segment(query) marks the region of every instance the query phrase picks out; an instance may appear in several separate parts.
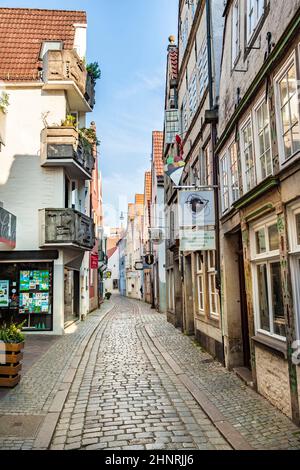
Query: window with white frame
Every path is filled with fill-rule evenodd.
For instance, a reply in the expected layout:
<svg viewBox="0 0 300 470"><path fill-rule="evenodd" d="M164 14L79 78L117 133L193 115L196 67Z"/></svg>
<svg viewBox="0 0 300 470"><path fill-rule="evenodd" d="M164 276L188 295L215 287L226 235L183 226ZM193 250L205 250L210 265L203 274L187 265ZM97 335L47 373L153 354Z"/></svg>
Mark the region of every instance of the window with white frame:
<svg viewBox="0 0 300 470"><path fill-rule="evenodd" d="M292 57L275 80L276 100L276 107L277 123L280 130L280 137L281 159L283 163L285 161L298 151L300 150L300 138L299 117L298 86L295 59L293 55Z"/></svg>
<svg viewBox="0 0 300 470"><path fill-rule="evenodd" d="M253 141L252 128L252 122L250 118L242 128L241 131L241 147L243 174L243 184L245 189L244 192L251 190L256 184L255 158Z"/></svg>
<svg viewBox="0 0 300 470"><path fill-rule="evenodd" d="M168 271L167 269L168 283L168 310L172 312L174 311L175 307L174 285L174 271L173 269L169 269Z"/></svg>
<svg viewBox="0 0 300 470"><path fill-rule="evenodd" d="M208 85L208 64L207 49L207 45L206 38L203 42L201 47L198 53L197 65L198 69L199 94L200 101Z"/></svg>
<svg viewBox="0 0 300 470"><path fill-rule="evenodd" d="M184 20L182 24L182 37L181 35L183 50L185 50L187 45L189 32L189 26L188 13L187 13Z"/></svg>
<svg viewBox="0 0 300 470"><path fill-rule="evenodd" d="M262 180L269 176L273 173L273 164L272 159L271 140L270 121L268 105L265 99L262 100L254 110L254 119L255 141L256 146L257 168L257 175L259 180Z"/></svg>
<svg viewBox="0 0 300 470"><path fill-rule="evenodd" d="M300 201L299 201L288 208L288 228L289 236L290 258L291 273L292 281L292 285L294 305L297 334L297 339L300 340Z"/></svg>
<svg viewBox="0 0 300 470"><path fill-rule="evenodd" d="M196 70L194 70L191 77L189 85L189 101L190 115L190 119L191 121L196 112L198 103L197 86L197 77Z"/></svg>
<svg viewBox="0 0 300 470"><path fill-rule="evenodd" d="M220 166L221 188L222 210L224 212L226 212L229 208L229 194L228 173L228 156L226 151L220 161Z"/></svg>
<svg viewBox="0 0 300 470"><path fill-rule="evenodd" d="M217 276L216 267L216 251L207 251L208 261L208 276L209 298L209 304L210 316L215 317L219 317L219 301L218 292L216 286L216 274Z"/></svg>
<svg viewBox="0 0 300 470"><path fill-rule="evenodd" d="M251 39L255 31L262 16L263 16L265 4L265 0L247 0L247 37L248 41Z"/></svg>
<svg viewBox="0 0 300 470"><path fill-rule="evenodd" d="M187 132L189 123L188 114L188 106L187 93L186 93L183 99L182 108L182 118L183 130L182 128L183 133L186 132Z"/></svg>
<svg viewBox="0 0 300 470"><path fill-rule="evenodd" d="M235 0L232 11L232 68L235 65L239 55L240 49L240 19L239 0Z"/></svg>
<svg viewBox="0 0 300 470"><path fill-rule="evenodd" d="M229 157L229 161L230 189L230 200L231 204L235 202L239 199L240 194L239 187L239 180L238 161L238 157L237 146L236 142L234 142L229 146L228 151Z"/></svg>
<svg viewBox="0 0 300 470"><path fill-rule="evenodd" d="M196 258L196 271L197 287L198 305L198 309L200 313L204 313L205 309L205 295L204 278L205 274L204 263L203 255L199 253L197 253Z"/></svg>
<svg viewBox="0 0 300 470"><path fill-rule="evenodd" d="M203 153L204 159L204 182L203 180L204 185L208 186L212 186L213 182L213 169L212 154L210 144L208 144L204 149Z"/></svg>
<svg viewBox="0 0 300 470"><path fill-rule="evenodd" d="M281 268L279 248L279 235L276 216L275 217L250 228L251 240L251 251L253 284L253 292L255 315L256 331L262 333L282 339L286 338L286 331L284 311L283 294L281 280Z"/></svg>

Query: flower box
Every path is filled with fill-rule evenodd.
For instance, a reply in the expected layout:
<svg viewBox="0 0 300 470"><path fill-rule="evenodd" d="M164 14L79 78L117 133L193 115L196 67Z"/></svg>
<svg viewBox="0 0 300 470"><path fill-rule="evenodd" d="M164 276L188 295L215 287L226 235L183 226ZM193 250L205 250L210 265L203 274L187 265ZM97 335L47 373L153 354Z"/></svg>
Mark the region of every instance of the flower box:
<svg viewBox="0 0 300 470"><path fill-rule="evenodd" d="M9 388L15 387L20 381L20 376L19 374L22 368L21 360L23 359L23 353L21 352L24 348L24 342L20 343L6 343L0 342L0 387L4 387Z"/></svg>

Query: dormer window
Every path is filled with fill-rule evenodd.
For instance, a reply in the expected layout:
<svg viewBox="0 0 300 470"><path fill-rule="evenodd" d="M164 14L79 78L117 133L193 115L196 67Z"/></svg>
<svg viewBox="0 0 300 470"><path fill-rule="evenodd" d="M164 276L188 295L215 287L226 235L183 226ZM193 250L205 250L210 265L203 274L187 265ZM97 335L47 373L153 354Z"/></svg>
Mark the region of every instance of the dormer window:
<svg viewBox="0 0 300 470"><path fill-rule="evenodd" d="M45 54L49 51L55 51L59 50L59 51L63 49L63 42L61 41L44 41L42 44L40 52L39 59L42 60Z"/></svg>

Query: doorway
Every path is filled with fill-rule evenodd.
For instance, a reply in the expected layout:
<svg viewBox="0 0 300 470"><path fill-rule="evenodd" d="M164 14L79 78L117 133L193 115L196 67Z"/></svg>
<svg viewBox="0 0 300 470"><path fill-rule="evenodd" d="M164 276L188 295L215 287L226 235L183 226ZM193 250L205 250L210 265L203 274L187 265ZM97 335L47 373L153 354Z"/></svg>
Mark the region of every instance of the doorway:
<svg viewBox="0 0 300 470"><path fill-rule="evenodd" d="M249 334L248 313L246 292L245 285L245 277L243 249L242 234L239 230L238 237L238 247L239 245L238 254L239 275L240 285L240 298L241 314L242 336L243 350L244 366L251 370L251 358L250 345Z"/></svg>
<svg viewBox="0 0 300 470"><path fill-rule="evenodd" d="M192 260L191 255L184 257L184 332L189 335L194 335L195 333L194 313L193 302L193 295L192 272Z"/></svg>

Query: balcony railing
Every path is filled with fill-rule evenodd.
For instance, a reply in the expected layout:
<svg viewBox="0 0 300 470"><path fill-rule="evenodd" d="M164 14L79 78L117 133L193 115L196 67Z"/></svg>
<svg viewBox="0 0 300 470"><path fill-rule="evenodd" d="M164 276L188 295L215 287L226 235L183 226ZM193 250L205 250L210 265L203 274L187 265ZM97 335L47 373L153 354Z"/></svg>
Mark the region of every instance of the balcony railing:
<svg viewBox="0 0 300 470"><path fill-rule="evenodd" d="M85 179L91 179L93 170L95 165L95 159L93 155L92 146L87 140L80 136L77 130L73 127L60 127L59 126L46 128L42 131L41 142L42 140L41 157L41 166L46 167L62 166L68 169L71 177Z"/></svg>
<svg viewBox="0 0 300 470"><path fill-rule="evenodd" d="M61 245L64 246L75 246L89 251L93 249L95 245L95 226L93 220L85 215L73 209L44 209L40 211L41 237L41 247Z"/></svg>
<svg viewBox="0 0 300 470"><path fill-rule="evenodd" d="M84 64L78 55L75 50L63 50L59 51L48 51L45 55L43 61L43 80L47 89L59 89L60 87L64 89L69 90L70 94L69 101L71 100L70 106L74 109L89 111L87 109L81 108L79 103L74 94L74 90L70 89L70 84L75 84L80 93L81 100L85 101L89 108L93 109L95 102L95 84L88 73Z"/></svg>

